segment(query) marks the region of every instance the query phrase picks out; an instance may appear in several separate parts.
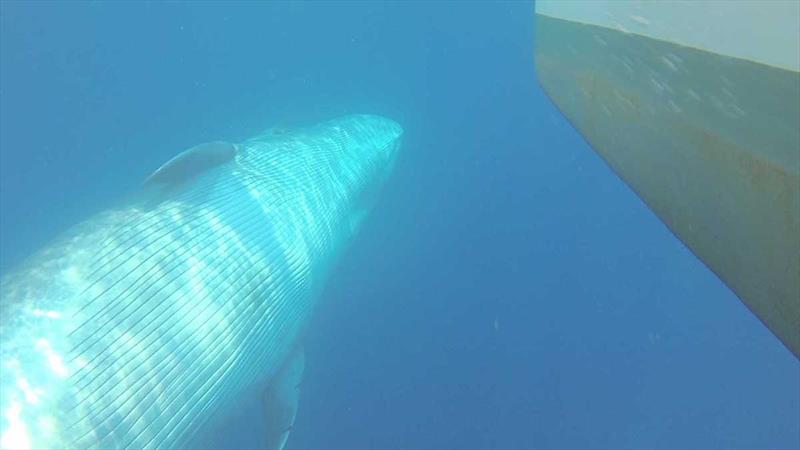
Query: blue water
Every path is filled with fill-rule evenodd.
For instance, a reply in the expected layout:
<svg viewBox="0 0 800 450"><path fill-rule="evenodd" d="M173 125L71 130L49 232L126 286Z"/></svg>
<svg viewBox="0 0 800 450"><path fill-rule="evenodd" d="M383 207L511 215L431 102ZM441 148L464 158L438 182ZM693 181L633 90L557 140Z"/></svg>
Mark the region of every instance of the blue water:
<svg viewBox="0 0 800 450"><path fill-rule="evenodd" d="M401 122L406 131L403 155L378 207L331 278L306 343L307 365L299 414L289 444L290 448L800 448L800 364L715 276L687 250L599 158L550 103L537 84L533 66L533 5L520 2L352 3L31 3L1 2L0 13L0 270L4 271L75 222L126 197L155 168L182 149L217 138L237 141L269 127L308 124L352 112L380 113ZM260 445L261 416L256 405L243 404L240 415L209 444L242 449Z"/></svg>

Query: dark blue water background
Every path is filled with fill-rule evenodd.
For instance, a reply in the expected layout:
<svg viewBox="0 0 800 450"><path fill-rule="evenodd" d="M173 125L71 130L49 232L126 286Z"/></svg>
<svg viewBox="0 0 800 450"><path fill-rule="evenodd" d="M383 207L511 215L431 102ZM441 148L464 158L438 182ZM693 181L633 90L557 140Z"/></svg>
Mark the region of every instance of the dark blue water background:
<svg viewBox="0 0 800 450"><path fill-rule="evenodd" d="M149 173L180 150L213 139L240 140L269 127L307 124L352 112L382 113L403 123L406 143L396 174L371 219L332 277L306 343L307 367L299 415L289 446L293 448L711 448L797 448L800 444L800 364L764 326L656 218L608 168L555 109L536 83L533 65L533 6L528 3L425 2L407 3L139 3L1 2L0 10L0 268L4 270L72 224L130 194ZM259 445L262 418L255 405L242 404L241 414L214 443L233 448Z"/></svg>

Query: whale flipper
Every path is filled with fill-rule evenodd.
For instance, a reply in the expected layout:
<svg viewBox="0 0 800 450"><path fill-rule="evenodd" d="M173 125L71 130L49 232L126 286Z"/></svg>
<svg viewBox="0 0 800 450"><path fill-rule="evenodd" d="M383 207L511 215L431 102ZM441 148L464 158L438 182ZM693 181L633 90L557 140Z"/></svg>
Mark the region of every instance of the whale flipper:
<svg viewBox="0 0 800 450"><path fill-rule="evenodd" d="M187 181L201 173L232 160L237 152L235 144L223 141L216 141L197 145L182 152L165 163L146 179L143 184L147 186L185 183Z"/></svg>
<svg viewBox="0 0 800 450"><path fill-rule="evenodd" d="M264 415L266 419L265 428L265 448L271 450L279 450L283 448L293 427L297 411L299 396L299 387L304 369L304 350L298 347L288 359L281 370L263 394Z"/></svg>
<svg viewBox="0 0 800 450"><path fill-rule="evenodd" d="M202 174L234 159L237 152L236 145L223 141L216 141L197 145L180 153L162 165L143 182L144 192L144 203L145 209L150 210L166 199L181 191L195 179Z"/></svg>

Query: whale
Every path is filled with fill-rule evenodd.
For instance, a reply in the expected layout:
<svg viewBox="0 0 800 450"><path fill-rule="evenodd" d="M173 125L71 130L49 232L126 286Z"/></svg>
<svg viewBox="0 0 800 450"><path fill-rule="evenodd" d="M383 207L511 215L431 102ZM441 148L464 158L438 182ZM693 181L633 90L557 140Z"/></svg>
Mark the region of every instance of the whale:
<svg viewBox="0 0 800 450"><path fill-rule="evenodd" d="M404 129L392 119L365 114L345 116L311 126L261 134L239 143L217 141L192 147L162 165L137 188L142 192L73 226L0 278L0 449L132 448L150 449L203 447L200 436L222 423L246 401L258 397L264 407L264 443L267 448L283 448L295 423L304 364L303 342L309 322L333 266L356 235L394 169Z"/></svg>

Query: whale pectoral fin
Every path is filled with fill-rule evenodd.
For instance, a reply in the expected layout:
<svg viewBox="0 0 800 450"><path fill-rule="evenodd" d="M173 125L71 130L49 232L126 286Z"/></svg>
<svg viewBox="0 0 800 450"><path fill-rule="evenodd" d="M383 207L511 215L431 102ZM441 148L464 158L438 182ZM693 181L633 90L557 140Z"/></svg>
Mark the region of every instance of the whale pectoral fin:
<svg viewBox="0 0 800 450"><path fill-rule="evenodd" d="M222 141L216 141L195 146L182 152L162 165L143 182L144 186L173 184L185 182L201 173L231 160L236 156L237 149L234 144Z"/></svg>
<svg viewBox="0 0 800 450"><path fill-rule="evenodd" d="M299 396L299 387L304 369L304 352L302 348L298 348L288 359L279 373L265 391L263 397L264 413L266 421L265 426L265 445L267 449L278 450L284 447L294 424L297 411Z"/></svg>
<svg viewBox="0 0 800 450"><path fill-rule="evenodd" d="M221 165L234 160L237 153L237 148L234 144L222 141L217 141L198 145L179 154L161 166L144 181L142 191L138 193L136 198L145 210L151 210L167 199L176 197L186 190L201 175ZM204 192L193 197L193 202L202 203L206 198L209 192Z"/></svg>

